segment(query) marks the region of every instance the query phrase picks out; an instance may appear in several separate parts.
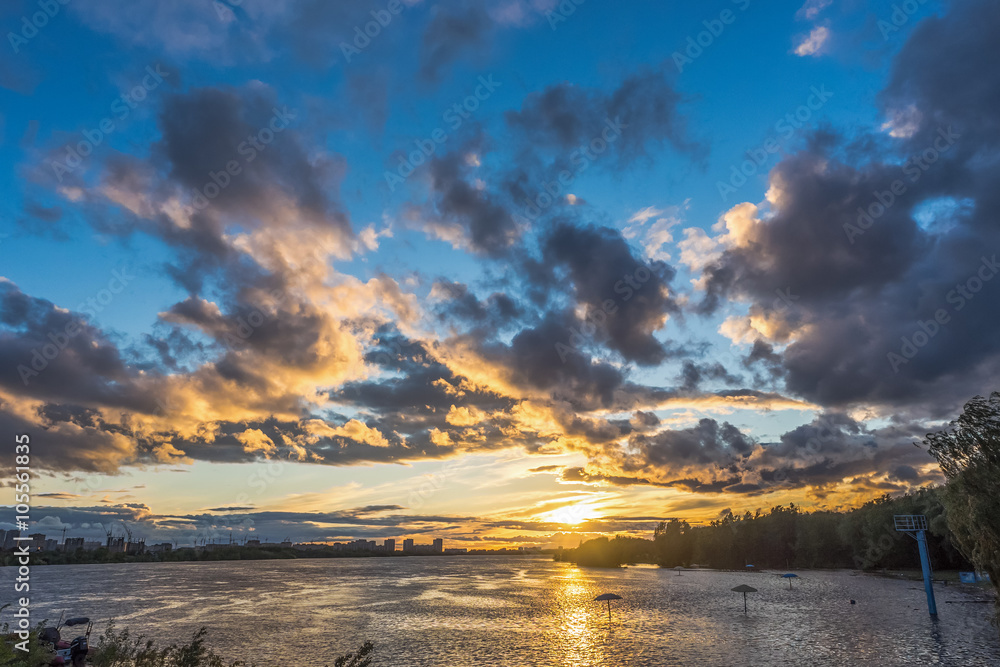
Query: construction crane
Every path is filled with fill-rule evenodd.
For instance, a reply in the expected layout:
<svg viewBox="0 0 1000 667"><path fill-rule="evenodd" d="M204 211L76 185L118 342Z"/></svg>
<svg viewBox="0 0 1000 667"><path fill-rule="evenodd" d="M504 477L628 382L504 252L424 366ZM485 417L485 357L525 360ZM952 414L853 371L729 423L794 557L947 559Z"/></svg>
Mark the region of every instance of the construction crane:
<svg viewBox="0 0 1000 667"><path fill-rule="evenodd" d="M113 535L113 525L105 530L107 536L107 540L106 545L109 549L111 546ZM103 524L98 524L100 525L104 528Z"/></svg>

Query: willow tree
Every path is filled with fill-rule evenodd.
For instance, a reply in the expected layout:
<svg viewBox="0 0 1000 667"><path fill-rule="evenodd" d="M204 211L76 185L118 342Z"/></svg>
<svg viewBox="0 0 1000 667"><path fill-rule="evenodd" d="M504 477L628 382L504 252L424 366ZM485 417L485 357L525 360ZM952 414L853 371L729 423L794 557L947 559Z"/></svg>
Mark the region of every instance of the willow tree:
<svg viewBox="0 0 1000 667"><path fill-rule="evenodd" d="M981 570L987 572L998 595L997 600L998 618L1000 618L1000 392L995 392L987 399L978 395L965 405L962 415L950 424L948 429L927 435L924 442L938 461L948 480L944 493L944 500L948 524L960 551Z"/></svg>

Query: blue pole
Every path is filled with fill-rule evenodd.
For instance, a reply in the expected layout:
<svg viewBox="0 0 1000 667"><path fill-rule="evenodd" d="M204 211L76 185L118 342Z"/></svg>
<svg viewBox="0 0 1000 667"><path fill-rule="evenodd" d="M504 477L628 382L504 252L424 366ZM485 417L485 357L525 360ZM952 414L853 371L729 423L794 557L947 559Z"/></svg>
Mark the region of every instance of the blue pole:
<svg viewBox="0 0 1000 667"><path fill-rule="evenodd" d="M932 584L932 577L927 545L925 531L919 530L916 535L923 574L925 591L927 598L929 613L932 617L937 618L937 609Z"/></svg>

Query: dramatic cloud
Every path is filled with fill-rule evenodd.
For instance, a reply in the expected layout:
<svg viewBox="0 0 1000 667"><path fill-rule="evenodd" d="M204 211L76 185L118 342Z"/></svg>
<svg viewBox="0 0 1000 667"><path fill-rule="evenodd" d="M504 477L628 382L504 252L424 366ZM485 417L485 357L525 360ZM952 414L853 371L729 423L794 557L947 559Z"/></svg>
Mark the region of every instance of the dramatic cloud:
<svg viewBox="0 0 1000 667"><path fill-rule="evenodd" d="M1000 72L1000 7L984 0L947 4L937 16L910 15L892 43L866 49L863 75L844 68L848 46L878 20L872 10L819 0L771 11L768 60L742 42L752 31L728 30L675 75L663 43L685 44L663 6L632 17L668 31L646 44L641 31L609 29L596 5L553 27L544 18L554 1L402 2L395 12L348 1L116 3L99 0L67 6L65 18L81 36L79 60L109 68L48 71L65 89L71 113L26 95L0 121L5 148L22 157L9 171L10 229L0 234L0 428L33 436L48 503L89 505L51 510L48 526L133 520L161 539L226 539L233 531L322 540L443 532L472 543L521 538L530 544L562 532L563 507L575 508L582 531L637 530L653 507L708 514L757 501L834 507L939 481L933 462L914 442L975 394L992 390L1000 373L995 291L1000 289ZM168 516L152 510L165 496L71 479L208 469L232 480L246 468L285 463L353 483L361 501L277 484L259 498L220 497L218 490ZM368 465L394 479L445 461L480 466L461 482L507 510L475 520L472 511L417 510L360 472ZM134 54L126 64L164 61L170 84L107 126L108 105L75 104L76 76L117 102L132 84L107 46ZM837 96L805 121L788 100L821 83ZM38 63L62 64L46 55L54 29L31 44ZM829 55L820 81L797 56ZM733 189L718 202L720 177Z"/></svg>

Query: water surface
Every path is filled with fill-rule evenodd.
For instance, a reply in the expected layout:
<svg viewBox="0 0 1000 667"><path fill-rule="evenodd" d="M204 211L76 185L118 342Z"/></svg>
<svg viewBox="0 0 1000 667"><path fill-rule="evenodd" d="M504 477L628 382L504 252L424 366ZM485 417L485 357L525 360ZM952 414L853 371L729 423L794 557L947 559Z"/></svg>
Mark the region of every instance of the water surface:
<svg viewBox="0 0 1000 667"><path fill-rule="evenodd" d="M1000 640L988 621L990 605L966 602L980 596L951 587L936 587L940 619L934 623L928 617L923 589L919 583L825 571L801 571L792 591L778 573L677 572L642 566L619 570L583 569L537 557L414 557L394 558L54 566L32 568L31 601L36 619L57 618L61 611L98 619L97 634L107 618L166 643L184 640L200 626L209 626L211 644L231 659L254 660L260 665L324 665L370 638L378 645L376 665L393 667L491 665L515 666L668 665L880 665L1000 665ZM729 590L742 582L760 590L749 596L749 613L744 616L742 596ZM621 595L608 620L606 605L592 599L605 591Z"/></svg>

